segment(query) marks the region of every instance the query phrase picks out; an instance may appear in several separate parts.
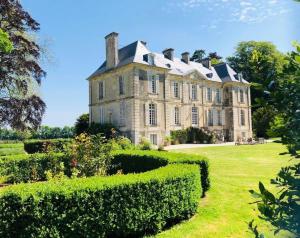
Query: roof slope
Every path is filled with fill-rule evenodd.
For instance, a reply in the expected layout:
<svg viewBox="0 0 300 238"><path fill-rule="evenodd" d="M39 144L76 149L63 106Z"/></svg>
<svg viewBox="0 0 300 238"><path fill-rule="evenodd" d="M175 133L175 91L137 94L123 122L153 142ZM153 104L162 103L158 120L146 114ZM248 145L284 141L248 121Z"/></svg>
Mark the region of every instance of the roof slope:
<svg viewBox="0 0 300 238"><path fill-rule="evenodd" d="M165 58L163 54L159 53L151 52L142 41L136 41L118 50L119 62L116 67L120 67L132 63L138 63L142 64L149 65L144 56L150 54L154 55L154 65L163 68L168 69L170 74L178 75L183 76L196 72L201 75L204 79L212 81L221 82L239 82L237 74L228 64L224 63L219 64L214 66L209 69L203 66L203 64L191 61L188 65L180 59L174 57L173 61ZM87 79L89 79L108 71L106 68L106 61L104 61L102 65ZM247 81L243 80L242 83L247 83Z"/></svg>

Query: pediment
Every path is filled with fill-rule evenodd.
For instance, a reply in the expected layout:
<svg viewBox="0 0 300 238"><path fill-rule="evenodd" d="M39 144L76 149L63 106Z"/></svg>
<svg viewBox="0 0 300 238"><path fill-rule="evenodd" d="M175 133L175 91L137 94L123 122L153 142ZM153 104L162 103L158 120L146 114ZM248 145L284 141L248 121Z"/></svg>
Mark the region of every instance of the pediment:
<svg viewBox="0 0 300 238"><path fill-rule="evenodd" d="M194 69L184 74L184 76L189 78L190 79L195 80L199 79L197 80L204 80L207 78L197 70Z"/></svg>

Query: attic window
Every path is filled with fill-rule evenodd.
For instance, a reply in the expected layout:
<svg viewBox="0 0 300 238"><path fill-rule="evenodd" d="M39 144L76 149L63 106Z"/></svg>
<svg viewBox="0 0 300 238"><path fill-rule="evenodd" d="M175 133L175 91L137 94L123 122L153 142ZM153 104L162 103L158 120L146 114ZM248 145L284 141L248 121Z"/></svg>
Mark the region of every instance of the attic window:
<svg viewBox="0 0 300 238"><path fill-rule="evenodd" d="M243 78L242 74L243 73L238 73L238 79L241 83Z"/></svg>
<svg viewBox="0 0 300 238"><path fill-rule="evenodd" d="M154 65L154 56L151 54L147 54L143 55L143 61L147 62L151 65Z"/></svg>
<svg viewBox="0 0 300 238"><path fill-rule="evenodd" d="M205 75L209 78L212 78L213 77L213 73L209 73Z"/></svg>
<svg viewBox="0 0 300 238"><path fill-rule="evenodd" d="M166 64L167 67L170 68L171 68L171 65L170 64Z"/></svg>

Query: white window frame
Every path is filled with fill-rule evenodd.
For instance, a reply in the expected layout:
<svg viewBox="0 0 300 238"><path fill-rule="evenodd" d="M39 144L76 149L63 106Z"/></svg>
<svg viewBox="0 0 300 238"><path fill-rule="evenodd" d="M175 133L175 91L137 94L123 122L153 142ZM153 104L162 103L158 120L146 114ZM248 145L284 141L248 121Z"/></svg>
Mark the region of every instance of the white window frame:
<svg viewBox="0 0 300 238"><path fill-rule="evenodd" d="M157 88L158 90L157 85L158 87L157 82L157 75L153 74L150 74L149 77L149 91L150 93L155 94L157 93Z"/></svg>
<svg viewBox="0 0 300 238"><path fill-rule="evenodd" d="M104 97L104 81L100 81L98 84L98 96L99 100L102 100Z"/></svg>
<svg viewBox="0 0 300 238"><path fill-rule="evenodd" d="M158 145L158 138L157 134L151 134L149 135L150 139L149 137L150 141L150 143L154 145Z"/></svg>
<svg viewBox="0 0 300 238"><path fill-rule="evenodd" d="M175 107L174 110L174 124L178 126L179 124L180 126L180 111L179 107Z"/></svg>
<svg viewBox="0 0 300 238"><path fill-rule="evenodd" d="M153 103L150 103L148 108L149 112L149 125L152 126L156 126L157 124L157 105Z"/></svg>
<svg viewBox="0 0 300 238"><path fill-rule="evenodd" d="M192 95L192 100L197 100L197 85L193 84L192 83L191 89L192 93L191 91Z"/></svg>
<svg viewBox="0 0 300 238"><path fill-rule="evenodd" d="M124 77L123 76L119 76L119 95L124 95Z"/></svg>
<svg viewBox="0 0 300 238"><path fill-rule="evenodd" d="M175 98L179 98L180 97L179 94L179 82L173 82L173 93Z"/></svg>
<svg viewBox="0 0 300 238"><path fill-rule="evenodd" d="M221 89L217 88L219 89L216 89L216 101L217 103L221 103L221 99L222 101L221 96Z"/></svg>
<svg viewBox="0 0 300 238"><path fill-rule="evenodd" d="M100 106L99 111L99 122L100 124L104 124L105 122L105 111L103 106Z"/></svg>
<svg viewBox="0 0 300 238"><path fill-rule="evenodd" d="M199 124L199 119L198 108L196 107L192 107L191 112L191 116L192 126L198 126Z"/></svg>
<svg viewBox="0 0 300 238"><path fill-rule="evenodd" d="M207 88L207 100L208 102L212 102L212 89L211 88Z"/></svg>

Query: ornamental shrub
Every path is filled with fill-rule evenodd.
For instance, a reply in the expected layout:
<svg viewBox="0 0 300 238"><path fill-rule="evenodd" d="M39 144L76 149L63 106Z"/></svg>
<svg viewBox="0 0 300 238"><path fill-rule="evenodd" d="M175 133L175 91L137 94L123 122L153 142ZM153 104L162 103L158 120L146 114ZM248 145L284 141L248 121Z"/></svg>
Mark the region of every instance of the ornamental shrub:
<svg viewBox="0 0 300 238"><path fill-rule="evenodd" d="M210 143L212 144L216 142L216 137L214 133L209 131L205 131L202 129L200 128L190 127L188 128L180 130L172 131L171 132L171 136L173 144L178 144L178 143L182 144L187 143Z"/></svg>
<svg viewBox="0 0 300 238"><path fill-rule="evenodd" d="M201 189L198 168L194 165L169 165L158 169L139 174L119 175L104 177L95 177L58 181L54 181L31 184L23 184L7 187L0 190L0 237L110 237L138 237L159 232L165 227L192 216L196 212Z"/></svg>
<svg viewBox="0 0 300 238"><path fill-rule="evenodd" d="M41 153L46 152L49 147L51 147L51 149L57 151L55 152L63 151L64 147L68 145L71 141L70 139L51 139L49 140L29 140L24 142L24 149L27 153L31 154L36 153Z"/></svg>

